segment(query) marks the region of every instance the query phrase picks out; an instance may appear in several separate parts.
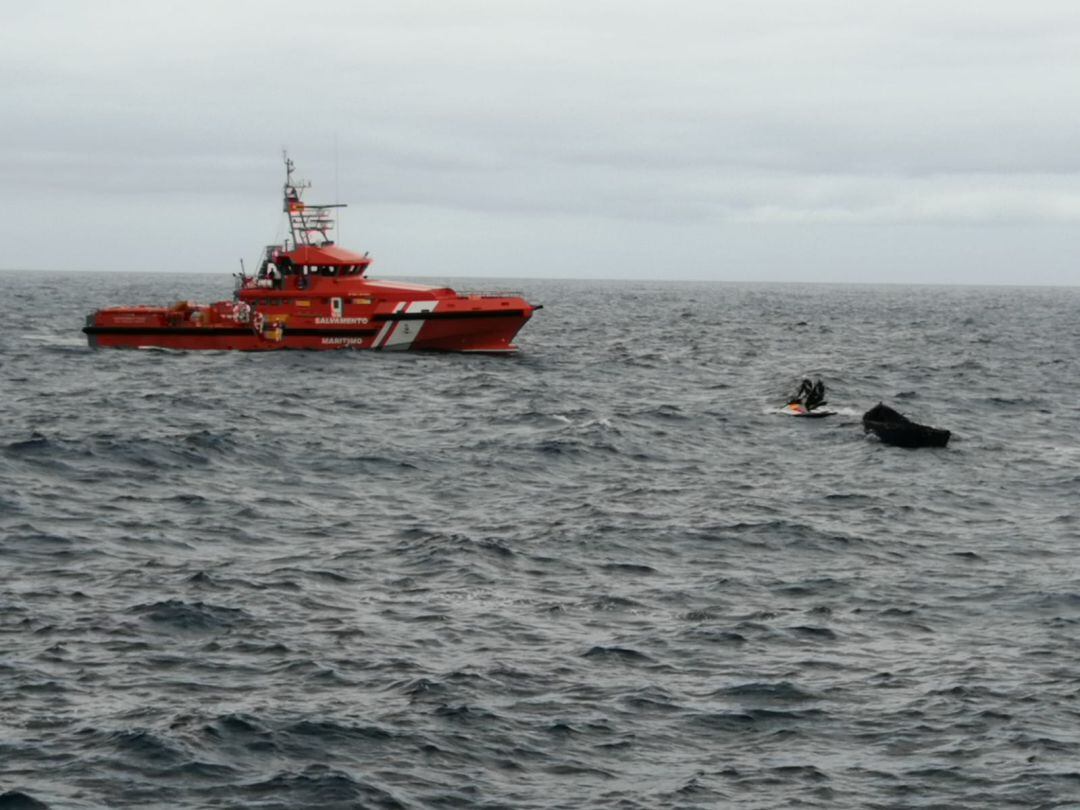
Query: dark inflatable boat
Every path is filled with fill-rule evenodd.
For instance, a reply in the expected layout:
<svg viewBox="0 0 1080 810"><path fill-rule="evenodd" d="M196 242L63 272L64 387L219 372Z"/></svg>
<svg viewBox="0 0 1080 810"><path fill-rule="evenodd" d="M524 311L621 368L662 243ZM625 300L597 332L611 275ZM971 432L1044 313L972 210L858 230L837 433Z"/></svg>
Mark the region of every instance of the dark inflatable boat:
<svg viewBox="0 0 1080 810"><path fill-rule="evenodd" d="M945 447L951 435L950 431L918 424L880 402L863 415L864 432L876 434L883 443L907 448L930 447Z"/></svg>

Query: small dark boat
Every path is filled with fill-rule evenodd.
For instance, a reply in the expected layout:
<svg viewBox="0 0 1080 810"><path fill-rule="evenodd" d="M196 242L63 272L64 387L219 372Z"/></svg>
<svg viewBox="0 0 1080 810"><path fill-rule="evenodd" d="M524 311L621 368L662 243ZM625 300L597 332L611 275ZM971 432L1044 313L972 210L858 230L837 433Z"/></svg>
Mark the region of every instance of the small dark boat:
<svg viewBox="0 0 1080 810"><path fill-rule="evenodd" d="M873 432L883 443L907 448L930 447L946 447L951 435L950 431L918 424L880 402L863 415L864 432Z"/></svg>

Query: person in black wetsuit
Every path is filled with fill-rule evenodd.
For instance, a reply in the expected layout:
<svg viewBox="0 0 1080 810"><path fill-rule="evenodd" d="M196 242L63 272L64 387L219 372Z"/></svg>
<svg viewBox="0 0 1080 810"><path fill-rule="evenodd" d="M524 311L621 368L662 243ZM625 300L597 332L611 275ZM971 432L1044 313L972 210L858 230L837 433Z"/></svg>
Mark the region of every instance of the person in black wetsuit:
<svg viewBox="0 0 1080 810"><path fill-rule="evenodd" d="M825 395L825 384L819 379L812 383L809 379L803 379L795 397L790 400L788 404L798 404L802 405L809 411L826 404Z"/></svg>
<svg viewBox="0 0 1080 810"><path fill-rule="evenodd" d="M825 395L825 384L819 379L812 385L810 393L806 396L805 405L809 411L826 404Z"/></svg>

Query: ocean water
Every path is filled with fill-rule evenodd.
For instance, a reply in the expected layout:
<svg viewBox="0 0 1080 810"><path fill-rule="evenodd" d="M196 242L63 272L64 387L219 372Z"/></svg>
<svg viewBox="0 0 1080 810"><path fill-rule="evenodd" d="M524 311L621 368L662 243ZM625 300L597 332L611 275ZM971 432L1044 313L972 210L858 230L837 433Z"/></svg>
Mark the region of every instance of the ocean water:
<svg viewBox="0 0 1080 810"><path fill-rule="evenodd" d="M4 273L5 323L0 339L0 808L716 808L1080 807L1080 360L1080 289L446 280L458 286L512 286L544 306L520 334L516 358L355 352L249 354L89 351L79 330L85 313L99 305L229 297L227 276ZM917 420L954 431L948 448L912 451L884 446L861 431L859 415L881 399ZM798 420L775 413L802 376L822 376L838 417Z"/></svg>

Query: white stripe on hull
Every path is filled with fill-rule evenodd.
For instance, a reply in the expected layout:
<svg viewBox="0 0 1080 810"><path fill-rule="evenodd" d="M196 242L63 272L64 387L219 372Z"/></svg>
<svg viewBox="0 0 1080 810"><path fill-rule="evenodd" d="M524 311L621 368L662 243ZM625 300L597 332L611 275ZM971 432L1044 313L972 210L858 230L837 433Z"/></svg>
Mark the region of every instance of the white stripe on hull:
<svg viewBox="0 0 1080 810"><path fill-rule="evenodd" d="M381 348L391 350L405 350L409 348L425 324L427 320L401 320L396 323L396 328L389 333ZM409 304L405 311L407 313L428 313L434 311L438 301L427 300L429 301L415 301Z"/></svg>
<svg viewBox="0 0 1080 810"><path fill-rule="evenodd" d="M385 323L372 343L371 348L375 349L379 348L382 343L393 328L399 322L391 320ZM398 313L405 306L405 302L398 302L393 309L393 313Z"/></svg>

